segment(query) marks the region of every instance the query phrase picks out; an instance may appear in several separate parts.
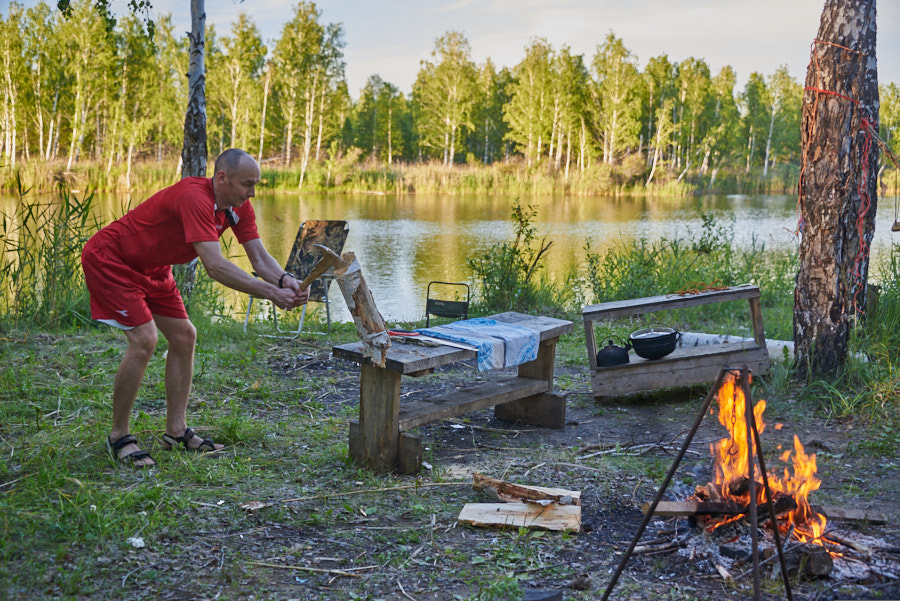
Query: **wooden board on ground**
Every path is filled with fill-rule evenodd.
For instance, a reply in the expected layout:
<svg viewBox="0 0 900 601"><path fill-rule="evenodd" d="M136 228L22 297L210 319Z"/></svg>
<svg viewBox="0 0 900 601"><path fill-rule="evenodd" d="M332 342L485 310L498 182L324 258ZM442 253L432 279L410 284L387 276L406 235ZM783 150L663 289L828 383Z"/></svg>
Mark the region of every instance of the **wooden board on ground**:
<svg viewBox="0 0 900 601"><path fill-rule="evenodd" d="M520 527L557 531L581 531L581 507L574 505L561 505L554 503L545 506L535 503L470 503L465 505L459 515L458 520L461 524L487 528Z"/></svg>

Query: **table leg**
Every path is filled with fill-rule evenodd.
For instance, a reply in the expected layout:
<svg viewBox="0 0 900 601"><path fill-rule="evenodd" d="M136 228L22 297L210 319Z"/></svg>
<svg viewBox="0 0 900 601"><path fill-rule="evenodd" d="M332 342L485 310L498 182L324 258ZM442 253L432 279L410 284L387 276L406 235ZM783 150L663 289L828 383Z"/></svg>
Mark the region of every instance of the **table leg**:
<svg viewBox="0 0 900 601"><path fill-rule="evenodd" d="M533 361L520 365L518 369L518 376L523 377L545 380L549 383L547 392L495 406L495 417L509 421L516 421L538 426L559 429L565 428L565 398L560 395L552 394L556 347L559 338L553 338L540 342L537 358Z"/></svg>
<svg viewBox="0 0 900 601"><path fill-rule="evenodd" d="M363 364L361 370L359 424L355 427L351 426L350 439L351 456L359 462L375 471L384 472L393 470L397 466L400 438L399 423L400 390L401 374L385 369Z"/></svg>

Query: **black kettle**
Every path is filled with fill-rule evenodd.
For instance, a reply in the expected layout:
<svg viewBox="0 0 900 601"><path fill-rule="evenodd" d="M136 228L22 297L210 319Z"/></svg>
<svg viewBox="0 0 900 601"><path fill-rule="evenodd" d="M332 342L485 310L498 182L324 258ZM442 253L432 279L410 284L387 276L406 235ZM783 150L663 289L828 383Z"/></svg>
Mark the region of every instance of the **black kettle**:
<svg viewBox="0 0 900 601"><path fill-rule="evenodd" d="M632 348L630 344L623 346L615 345L613 340L609 340L608 345L598 351L596 358L597 367L610 367L629 363L629 356L628 351Z"/></svg>

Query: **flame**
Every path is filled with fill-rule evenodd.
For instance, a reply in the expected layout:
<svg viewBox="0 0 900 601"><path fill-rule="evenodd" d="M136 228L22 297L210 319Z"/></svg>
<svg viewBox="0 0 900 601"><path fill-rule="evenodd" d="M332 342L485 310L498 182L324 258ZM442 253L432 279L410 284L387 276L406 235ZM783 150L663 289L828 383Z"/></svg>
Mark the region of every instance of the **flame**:
<svg viewBox="0 0 900 601"><path fill-rule="evenodd" d="M729 431L729 437L709 446L715 461L715 492L724 499L745 504L749 502L748 491L741 485L747 480L751 446L748 439L753 436L748 431L746 417L747 402L739 380L733 373L729 372L724 379L717 395L719 409L718 420ZM820 487L821 481L816 475L816 454L807 454L799 438L794 436L793 451L783 451L781 460L792 465L793 473L785 467L782 475L768 473L768 483L773 495L780 492L791 496L799 507L780 519L780 530L787 532L793 524L793 531L798 540L822 545L827 519L809 506L809 494ZM757 430L761 435L765 428L763 416L767 403L761 399L753 408L753 417ZM758 464L754 461L754 479L756 483L757 503L765 504L765 492Z"/></svg>

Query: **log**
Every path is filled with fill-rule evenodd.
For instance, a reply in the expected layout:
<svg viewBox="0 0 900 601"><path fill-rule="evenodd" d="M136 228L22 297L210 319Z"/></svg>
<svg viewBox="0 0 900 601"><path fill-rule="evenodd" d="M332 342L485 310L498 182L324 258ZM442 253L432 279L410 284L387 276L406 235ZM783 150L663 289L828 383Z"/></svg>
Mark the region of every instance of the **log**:
<svg viewBox="0 0 900 601"><path fill-rule="evenodd" d="M521 485L515 484L492 478L477 472L473 476L473 489L477 491L485 491L492 488L491 497L495 493L500 500L511 503L548 500L561 505L571 505L580 506L581 491L571 491L562 489Z"/></svg>
<svg viewBox="0 0 900 601"><path fill-rule="evenodd" d="M660 501L653 515L671 517L681 517L701 515L733 515L744 514L749 511L749 506L740 503L725 501ZM777 515L797 508L796 504L790 496L784 495L780 497L776 496L775 509ZM646 514L650 506L650 502L642 504L642 511ZM760 512L760 517L764 519L767 515ZM759 511L763 512L764 506L759 506Z"/></svg>
<svg viewBox="0 0 900 601"><path fill-rule="evenodd" d="M653 515L668 517L684 517L698 515L734 515L747 512L748 507L737 503L721 501L660 501ZM810 506L813 513L820 513L829 519L854 523L885 524L886 518L883 513L873 510L857 510L831 506L817 505ZM775 501L776 514L781 514L796 508L796 502L788 495L776 494ZM760 520L768 518L764 506L760 505ZM642 511L646 512L650 507L650 502L642 504Z"/></svg>
<svg viewBox="0 0 900 601"><path fill-rule="evenodd" d="M376 306L370 290L364 278L358 261L352 251L342 254L344 264L335 266L334 270L335 278L338 283L363 345L363 356L370 359L374 365L384 368L386 360L386 350L391 347L390 339L384 320Z"/></svg>

